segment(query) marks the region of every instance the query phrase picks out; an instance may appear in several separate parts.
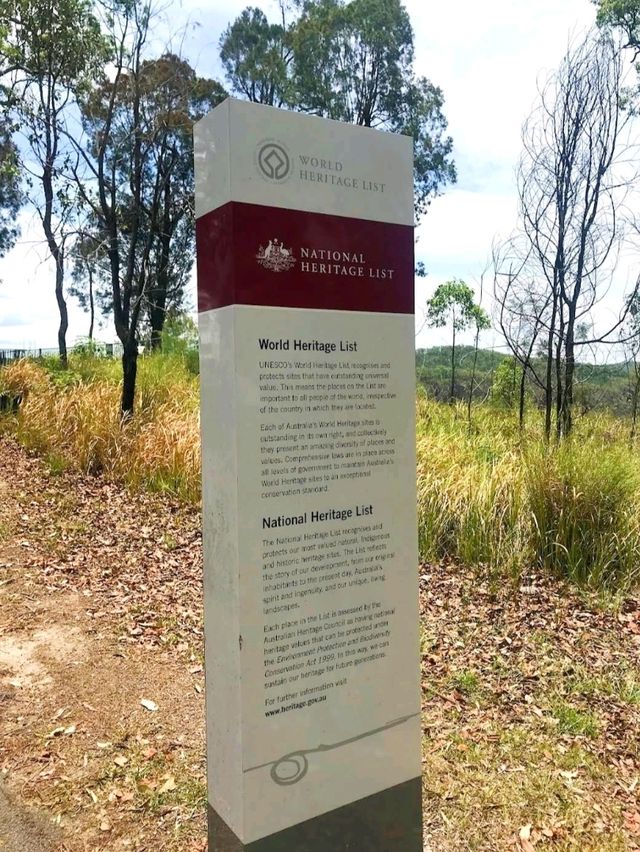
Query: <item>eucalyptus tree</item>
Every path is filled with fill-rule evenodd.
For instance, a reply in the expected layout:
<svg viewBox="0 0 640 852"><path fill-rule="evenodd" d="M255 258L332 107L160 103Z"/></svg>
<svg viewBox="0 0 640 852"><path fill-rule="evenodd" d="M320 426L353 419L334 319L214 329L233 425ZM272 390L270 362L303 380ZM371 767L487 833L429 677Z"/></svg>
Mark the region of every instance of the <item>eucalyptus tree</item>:
<svg viewBox="0 0 640 852"><path fill-rule="evenodd" d="M145 333L152 348L160 347L164 322L168 311L181 309L195 254L193 123L224 99L226 93L217 81L199 77L187 61L171 52L156 58L142 58L136 70L126 75L113 106L113 120L106 140L105 159L113 162L115 179L118 183L117 210L120 221L119 243L121 255L133 251L135 276L144 276L142 308L138 321L138 339ZM110 273L105 278L105 214L95 208L95 200L87 192L90 210L84 248L92 249L80 255L76 271L75 292L83 303L90 304L89 293L82 294L82 279L91 284L86 263L93 262L92 277L97 285L96 296L101 311L108 315L113 311L114 299ZM103 124L112 92L112 82L105 76L82 104L84 123L93 147L103 132ZM133 163L127 156L129 140L137 135L141 140L139 176L132 181ZM130 231L127 223L136 221L136 228Z"/></svg>
<svg viewBox="0 0 640 852"><path fill-rule="evenodd" d="M11 92L10 108L20 135L21 166L29 183L29 199L40 220L49 252L55 267L55 294L59 313L58 344L61 361L66 367L68 316L64 287L65 271L65 252L77 206L77 200L71 179L72 150L67 143L66 131L79 91L88 86L106 60L106 46L89 0L11 0L0 5L6 33L6 53Z"/></svg>
<svg viewBox="0 0 640 852"><path fill-rule="evenodd" d="M287 107L306 113L412 136L414 140L415 205L417 218L425 212L432 198L441 192L444 186L455 181L456 171L451 157L453 141L446 133L447 124L443 111L443 92L426 78L415 75L413 31L407 11L399 0L300 0L292 5L294 14L289 22L283 12L281 24L269 24L263 12L249 7L224 31L220 45L220 54L232 92L255 102Z"/></svg>
<svg viewBox="0 0 640 852"><path fill-rule="evenodd" d="M284 18L282 23L271 24L262 10L255 7L248 7L224 31L220 40L220 58L233 91L253 102L279 107L287 105L290 93L290 65L292 57L289 33Z"/></svg>
<svg viewBox="0 0 640 852"><path fill-rule="evenodd" d="M480 332L490 327L489 317L481 306L476 304L473 290L463 281L459 279L453 279L438 286L433 295L427 302L426 317L427 324L432 327L444 327L450 324L452 332L451 353L451 371L449 400L451 404L455 401L455 351L457 334L466 330L471 327L476 331L476 347L478 338Z"/></svg>
<svg viewBox="0 0 640 852"><path fill-rule="evenodd" d="M150 341L153 349L160 346L165 318L169 309L181 308L185 288L192 270L195 248L193 124L227 97L225 90L216 80L200 77L184 58L166 52L159 59L145 61L141 67L142 111L147 138L150 144L145 164L148 182L158 179L161 189L158 205L144 206L145 224L155 236L150 258L150 285L147 295L146 311L150 329Z"/></svg>
<svg viewBox="0 0 640 852"><path fill-rule="evenodd" d="M111 63L79 102L85 139L75 145L80 162L76 171L76 184L88 213L89 226L99 248L94 256L107 282L106 302L113 316L116 333L123 347L123 380L121 411L124 419L133 416L140 337L145 315L153 320L159 338L166 309L166 299L171 278L184 280L192 264L193 218L193 189L191 128L194 121L222 99L224 92L215 81L199 79L187 63L170 53L152 61L146 54L156 11L144 0L100 0L101 20L110 49Z"/></svg>

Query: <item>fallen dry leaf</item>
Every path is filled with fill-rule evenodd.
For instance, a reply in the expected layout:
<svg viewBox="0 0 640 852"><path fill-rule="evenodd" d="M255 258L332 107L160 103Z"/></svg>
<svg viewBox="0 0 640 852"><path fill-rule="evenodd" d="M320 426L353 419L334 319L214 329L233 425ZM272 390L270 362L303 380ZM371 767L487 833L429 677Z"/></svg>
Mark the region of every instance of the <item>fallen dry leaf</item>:
<svg viewBox="0 0 640 852"><path fill-rule="evenodd" d="M176 789L177 785L173 776L169 776L163 785L159 788L158 793L164 793L172 791Z"/></svg>

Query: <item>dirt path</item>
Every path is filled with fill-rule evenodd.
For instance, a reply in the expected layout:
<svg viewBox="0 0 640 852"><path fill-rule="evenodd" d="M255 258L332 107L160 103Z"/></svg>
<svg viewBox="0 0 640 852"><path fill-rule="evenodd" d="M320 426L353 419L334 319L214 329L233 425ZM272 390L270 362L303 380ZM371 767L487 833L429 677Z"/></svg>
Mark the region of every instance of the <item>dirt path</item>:
<svg viewBox="0 0 640 852"><path fill-rule="evenodd" d="M198 516L159 498L132 497L100 481L71 476L51 477L39 461L27 458L11 441L0 440L0 541L0 842L0 850L23 852L58 850L201 850L205 847L203 725L203 675L200 642Z"/></svg>
<svg viewBox="0 0 640 852"><path fill-rule="evenodd" d="M59 842L54 828L41 816L24 808L9 795L4 788L0 786L0 839L3 852L22 852L26 849L30 852L51 852Z"/></svg>

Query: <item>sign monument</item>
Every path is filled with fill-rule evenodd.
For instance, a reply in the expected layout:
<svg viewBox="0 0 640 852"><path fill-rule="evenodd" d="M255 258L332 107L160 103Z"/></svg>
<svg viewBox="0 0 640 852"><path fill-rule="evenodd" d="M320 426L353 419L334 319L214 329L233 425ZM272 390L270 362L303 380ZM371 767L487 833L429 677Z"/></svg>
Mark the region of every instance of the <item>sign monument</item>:
<svg viewBox="0 0 640 852"><path fill-rule="evenodd" d="M369 852L417 852L422 849L420 715L416 565L414 298L412 144L409 138L228 99L195 127L198 282L201 365L209 825L211 852Z"/></svg>

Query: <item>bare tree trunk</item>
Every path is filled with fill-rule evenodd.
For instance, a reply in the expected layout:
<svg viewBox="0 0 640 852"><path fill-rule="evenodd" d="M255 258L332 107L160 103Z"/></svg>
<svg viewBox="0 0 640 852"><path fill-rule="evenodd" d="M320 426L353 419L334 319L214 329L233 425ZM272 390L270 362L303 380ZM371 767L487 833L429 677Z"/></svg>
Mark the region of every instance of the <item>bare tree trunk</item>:
<svg viewBox="0 0 640 852"><path fill-rule="evenodd" d="M468 399L467 413L468 417L468 427L471 431L471 416L473 395L477 363L480 331L479 326L476 326L476 330L472 371Z"/></svg>
<svg viewBox="0 0 640 852"><path fill-rule="evenodd" d="M90 320L88 338L91 342L93 340L95 320L95 303L93 281L93 272L90 265L86 263L85 268L87 272L89 281L89 298Z"/></svg>
<svg viewBox="0 0 640 852"><path fill-rule="evenodd" d="M42 222L49 250L55 264L55 293L60 319L58 330L58 347L61 364L65 370L68 365L68 359L66 341L66 336L68 328L68 311L64 294L64 252L56 237L53 227L53 206L54 200L53 177L53 168L50 163L45 165L42 179L45 201Z"/></svg>
<svg viewBox="0 0 640 852"><path fill-rule="evenodd" d="M137 369L138 352L137 341L133 338L129 338L123 346L122 364L123 370L123 383L121 401L121 408L122 418L125 422L133 417L134 409Z"/></svg>
<svg viewBox="0 0 640 852"><path fill-rule="evenodd" d="M565 336L565 326L562 311L562 304L560 304L558 334L555 350L556 393L556 437L559 441L562 436L562 419L561 415L563 403L563 392L562 351L562 346Z"/></svg>
<svg viewBox="0 0 640 852"><path fill-rule="evenodd" d="M570 304L565 343L565 376L562 403L562 431L564 437L568 437L572 430L572 425L573 391L575 372L575 347L574 343L575 327L575 306Z"/></svg>
<svg viewBox="0 0 640 852"><path fill-rule="evenodd" d="M162 227L159 235L160 251L160 257L157 272L157 277L153 287L149 289L148 297L150 305L149 310L149 317L151 329L151 350L159 350L162 346L162 334L166 317L167 300L170 282L169 278L172 231L172 226L170 214L172 201L170 180L166 180L163 192L162 207Z"/></svg>
<svg viewBox="0 0 640 852"><path fill-rule="evenodd" d="M151 289L149 296L154 301L149 310L150 334L150 345L152 351L159 351L162 347L162 337L166 312L165 308L163 295L156 289Z"/></svg>
<svg viewBox="0 0 640 852"><path fill-rule="evenodd" d="M157 280L148 292L149 307L148 314L151 332L150 343L152 351L159 351L162 347L162 336L166 315L166 307L168 283L168 268L169 260L168 245L165 250L164 240L163 240L160 265L157 274Z"/></svg>
<svg viewBox="0 0 640 852"><path fill-rule="evenodd" d="M525 414L525 404L526 384L527 368L526 363L522 365L520 382L519 393L519 430L522 432L524 428Z"/></svg>
<svg viewBox="0 0 640 852"><path fill-rule="evenodd" d="M545 439L547 443L550 441L552 422L553 392L553 364L554 342L555 327L557 312L557 297L554 296L550 323L547 341L547 356L546 373L545 396Z"/></svg>
<svg viewBox="0 0 640 852"><path fill-rule="evenodd" d="M60 261L56 263L56 278L55 293L60 317L60 321L58 331L58 347L61 364L65 370L68 365L68 354L67 350L66 337L68 329L68 310L63 290L64 276L63 260L60 257Z"/></svg>
<svg viewBox="0 0 640 852"><path fill-rule="evenodd" d="M453 318L453 332L452 337L451 360L451 381L449 399L450 405L453 405L455 401L455 342L456 338L455 321L455 312Z"/></svg>

